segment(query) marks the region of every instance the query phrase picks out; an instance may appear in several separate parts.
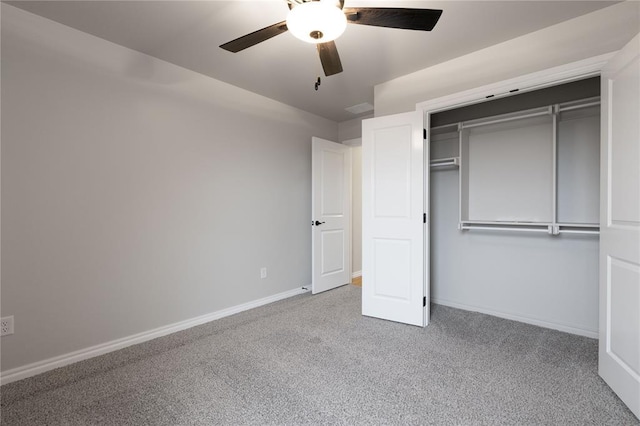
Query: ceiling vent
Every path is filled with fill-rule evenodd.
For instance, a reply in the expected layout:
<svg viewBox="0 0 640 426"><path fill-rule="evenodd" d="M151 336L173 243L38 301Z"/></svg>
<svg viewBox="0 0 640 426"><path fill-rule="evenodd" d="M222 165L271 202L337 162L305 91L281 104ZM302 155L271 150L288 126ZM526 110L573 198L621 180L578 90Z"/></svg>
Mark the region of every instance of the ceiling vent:
<svg viewBox="0 0 640 426"><path fill-rule="evenodd" d="M345 108L345 110L351 113L356 115L361 114L372 111L374 110L374 106L369 103L363 103L359 104L349 107Z"/></svg>

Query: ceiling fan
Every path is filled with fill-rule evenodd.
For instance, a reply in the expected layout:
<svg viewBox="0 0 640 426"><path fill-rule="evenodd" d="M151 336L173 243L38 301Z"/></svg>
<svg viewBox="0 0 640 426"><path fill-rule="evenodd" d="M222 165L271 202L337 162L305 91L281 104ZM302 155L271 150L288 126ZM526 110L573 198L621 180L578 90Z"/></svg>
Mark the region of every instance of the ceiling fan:
<svg viewBox="0 0 640 426"><path fill-rule="evenodd" d="M334 40L344 32L347 23L392 28L431 31L439 20L443 10L431 9L360 7L356 8L344 8L344 0L284 0L288 3L289 11L286 20L261 29L221 45L220 47L230 52L236 53L283 33L288 30L296 37L306 42L316 44L322 66L326 76L330 76L343 71L341 61Z"/></svg>

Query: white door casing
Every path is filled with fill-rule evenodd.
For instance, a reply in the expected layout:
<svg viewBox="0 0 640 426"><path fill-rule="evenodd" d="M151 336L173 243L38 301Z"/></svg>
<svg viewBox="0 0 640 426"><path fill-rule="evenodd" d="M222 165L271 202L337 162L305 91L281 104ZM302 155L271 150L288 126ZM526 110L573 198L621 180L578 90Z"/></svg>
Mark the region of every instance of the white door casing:
<svg viewBox="0 0 640 426"><path fill-rule="evenodd" d="M316 294L351 282L351 184L352 168L351 147L319 138L313 137L312 144L312 293Z"/></svg>
<svg viewBox="0 0 640 426"><path fill-rule="evenodd" d="M610 60L603 70L601 78L601 127L602 131L601 158L600 291L599 374L636 416L640 418L640 122L640 35L637 35L631 42Z"/></svg>
<svg viewBox="0 0 640 426"><path fill-rule="evenodd" d="M362 204L363 218L362 269L363 273L362 308L363 315L420 326L427 325L429 308L425 267L428 263L426 228L423 217L427 207L424 203L428 200L426 176L424 172L425 156L429 153L424 149L423 128L423 115L421 111L363 120L362 147Z"/></svg>

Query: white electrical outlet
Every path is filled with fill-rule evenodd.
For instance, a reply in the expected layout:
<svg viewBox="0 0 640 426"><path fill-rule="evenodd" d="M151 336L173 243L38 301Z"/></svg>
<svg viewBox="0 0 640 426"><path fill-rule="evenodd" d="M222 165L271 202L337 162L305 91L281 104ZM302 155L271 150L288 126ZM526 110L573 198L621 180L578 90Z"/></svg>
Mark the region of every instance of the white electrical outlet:
<svg viewBox="0 0 640 426"><path fill-rule="evenodd" d="M9 335L14 333L14 318L13 316L10 316L6 317L0 318L0 336L2 336Z"/></svg>
<svg viewBox="0 0 640 426"><path fill-rule="evenodd" d="M266 267L262 267L260 270L260 278L263 279L267 278L267 269Z"/></svg>

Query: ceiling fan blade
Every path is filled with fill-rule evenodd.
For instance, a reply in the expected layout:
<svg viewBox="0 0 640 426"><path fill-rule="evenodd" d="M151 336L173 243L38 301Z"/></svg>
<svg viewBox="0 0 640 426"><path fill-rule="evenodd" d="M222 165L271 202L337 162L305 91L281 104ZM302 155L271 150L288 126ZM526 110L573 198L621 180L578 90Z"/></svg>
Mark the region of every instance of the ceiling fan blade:
<svg viewBox="0 0 640 426"><path fill-rule="evenodd" d="M250 47L262 42L287 31L286 21L282 21L238 38L219 46L221 48L231 52L236 53Z"/></svg>
<svg viewBox="0 0 640 426"><path fill-rule="evenodd" d="M343 71L343 70L340 58L334 41L328 41L330 42L320 43L316 45L324 72L326 77L339 73Z"/></svg>
<svg viewBox="0 0 640 426"><path fill-rule="evenodd" d="M347 8L343 10L347 18L347 23L393 28L429 31L433 29L442 14L442 10L434 9L389 8L366 8Z"/></svg>

